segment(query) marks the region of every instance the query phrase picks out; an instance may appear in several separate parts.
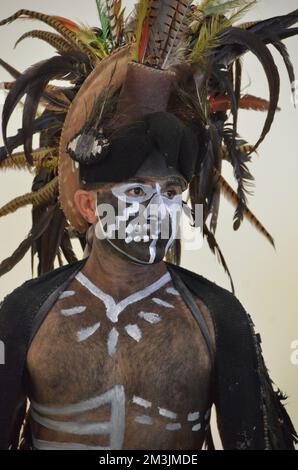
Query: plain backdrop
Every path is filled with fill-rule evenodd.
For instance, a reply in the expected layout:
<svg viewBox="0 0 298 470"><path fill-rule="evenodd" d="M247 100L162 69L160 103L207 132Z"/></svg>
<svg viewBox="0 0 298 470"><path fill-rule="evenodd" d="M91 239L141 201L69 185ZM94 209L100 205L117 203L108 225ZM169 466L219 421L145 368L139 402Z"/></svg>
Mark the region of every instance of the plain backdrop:
<svg viewBox="0 0 298 470"><path fill-rule="evenodd" d="M254 155L250 167L255 178L254 196L249 198L249 206L261 220L273 236L276 244L276 252L270 245L248 222L244 222L237 233L232 228L233 208L222 198L217 234L217 239L223 251L234 279L237 296L253 318L257 331L261 333L263 352L272 378L288 396L288 409L298 429L298 366L290 359L294 357L292 346L298 339L298 309L297 305L298 287L297 283L298 271L297 238L298 234L297 189L298 158L297 151L298 123L298 110L294 108L291 98L289 82L281 56L271 48L281 73L281 91L279 104L282 110L277 114L270 134L260 148L258 156ZM11 24L0 27L0 57L22 72L32 64L55 54L54 49L38 39L25 39L13 50L14 43L23 33L32 29L51 29L41 22L17 20ZM76 21L82 21L92 26L99 26L95 1L75 2L71 0L12 0L8 2L0 1L0 19L6 18L21 8L36 10L43 13L64 16ZM30 206L0 220L0 259L7 257L23 239L30 229ZM229 281L205 242L202 249L184 253L182 260L182 265L229 289ZM30 191L33 175L28 172L1 170L0 175L0 206L20 194ZM244 86L245 92L266 98L268 94L266 78L261 67L252 55L248 54L245 59ZM257 20L288 13L298 7L298 0L260 0L251 12L246 15L245 20ZM0 299L31 276L30 259L28 254L12 271L0 279ZM264 121L264 114L251 111L241 111L239 129L242 136L252 143L256 142ZM298 37L285 40L295 67L298 72ZM13 135L21 124L21 113L18 107L9 123L9 135ZM224 176L234 185L230 168L224 165ZM0 81L10 80L10 76L1 68ZM134 2L126 0L127 10L130 11ZM4 95L2 93L0 105L2 109ZM39 145L35 138L35 146ZM78 248L78 256L82 255Z"/></svg>

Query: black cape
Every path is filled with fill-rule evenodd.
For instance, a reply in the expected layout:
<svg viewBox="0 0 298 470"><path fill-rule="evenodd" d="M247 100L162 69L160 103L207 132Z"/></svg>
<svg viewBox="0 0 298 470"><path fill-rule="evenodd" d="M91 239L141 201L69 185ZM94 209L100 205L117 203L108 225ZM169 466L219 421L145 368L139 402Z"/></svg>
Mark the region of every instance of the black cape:
<svg viewBox="0 0 298 470"><path fill-rule="evenodd" d="M183 268L167 263L173 282L197 320L208 345L208 339L201 316L193 311L190 292L202 299L212 315L216 340L216 351L213 370L214 390L213 400L216 407L218 426L223 446L227 450L294 450L294 444L297 440L297 435L289 417L281 401L283 397L279 390L275 391L263 359L259 335L255 334L252 320L236 297L231 293L203 277ZM0 314L0 339L5 344L5 364L0 366L0 449L18 449L20 429L24 420L27 393L26 368L26 354L32 338L51 307L70 281L83 266L85 259L57 269L24 283L5 298L1 305Z"/></svg>

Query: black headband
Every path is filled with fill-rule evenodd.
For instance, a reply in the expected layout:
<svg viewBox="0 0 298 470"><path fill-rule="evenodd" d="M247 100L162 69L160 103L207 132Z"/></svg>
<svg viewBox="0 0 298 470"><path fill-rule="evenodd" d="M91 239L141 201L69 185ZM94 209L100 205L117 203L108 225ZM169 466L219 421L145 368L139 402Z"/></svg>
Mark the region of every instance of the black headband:
<svg viewBox="0 0 298 470"><path fill-rule="evenodd" d="M169 170L174 169L183 176L185 180L189 182L199 166L205 151L200 143L205 129L198 124L189 126L184 125L176 116L167 112L156 112L144 116L137 121L124 126L115 131L107 138L101 130L97 131L93 128L78 134L71 140L67 147L67 151L72 159L79 163L80 177L82 187L91 188L102 182L119 182L133 177L144 162L149 159L163 158Z"/></svg>

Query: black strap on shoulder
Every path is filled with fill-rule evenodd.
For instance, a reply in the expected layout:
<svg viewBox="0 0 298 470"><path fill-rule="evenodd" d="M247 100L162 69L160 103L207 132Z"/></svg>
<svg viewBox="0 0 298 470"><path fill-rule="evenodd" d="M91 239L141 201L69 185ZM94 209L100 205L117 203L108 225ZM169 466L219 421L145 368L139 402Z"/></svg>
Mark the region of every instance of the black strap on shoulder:
<svg viewBox="0 0 298 470"><path fill-rule="evenodd" d="M180 293L184 301L190 310L197 322L199 326L207 347L211 361L212 365L214 365L214 350L206 323L204 317L194 299L192 294L181 278L175 270L168 264L167 265L168 269L172 277L173 282L175 286Z"/></svg>
<svg viewBox="0 0 298 470"><path fill-rule="evenodd" d="M33 320L31 334L29 344L30 345L34 337L42 323L47 314L59 296L65 289L70 282L75 276L81 268L81 263L75 271L74 270L68 278L61 284L59 284L57 288L51 292L51 293L46 299L41 306L37 312Z"/></svg>

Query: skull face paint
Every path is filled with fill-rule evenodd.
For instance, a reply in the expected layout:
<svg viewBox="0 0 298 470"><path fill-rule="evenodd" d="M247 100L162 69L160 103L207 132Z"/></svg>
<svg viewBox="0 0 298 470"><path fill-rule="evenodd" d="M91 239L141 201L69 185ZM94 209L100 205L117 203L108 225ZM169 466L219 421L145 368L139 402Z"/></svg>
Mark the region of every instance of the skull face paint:
<svg viewBox="0 0 298 470"><path fill-rule="evenodd" d="M96 238L105 239L117 250L135 262L149 264L160 262L168 251L175 239L179 225L182 208L182 183L177 182L177 177L173 181L145 183L135 181L113 186L110 190L96 191L96 211L98 222L95 228Z"/></svg>

